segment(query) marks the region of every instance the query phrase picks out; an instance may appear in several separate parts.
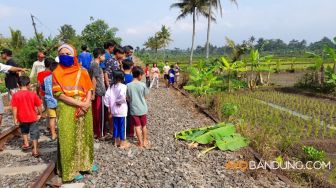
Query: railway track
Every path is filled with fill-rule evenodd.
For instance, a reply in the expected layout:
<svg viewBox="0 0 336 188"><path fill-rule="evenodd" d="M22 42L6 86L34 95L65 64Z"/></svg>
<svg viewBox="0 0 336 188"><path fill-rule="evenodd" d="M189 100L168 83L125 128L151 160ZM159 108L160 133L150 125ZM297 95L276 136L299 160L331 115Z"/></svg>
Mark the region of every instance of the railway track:
<svg viewBox="0 0 336 188"><path fill-rule="evenodd" d="M58 182L53 182L51 181L54 176L55 178L56 172L56 166L54 162L50 162L48 166L44 171L36 180L30 187L31 188L43 188L48 186L51 187L61 187L61 184L57 183Z"/></svg>
<svg viewBox="0 0 336 188"><path fill-rule="evenodd" d="M4 131L1 133L0 134L0 151L3 151L5 147L5 145L8 141L17 136L20 136L20 133L19 126L14 126L16 127L13 127Z"/></svg>

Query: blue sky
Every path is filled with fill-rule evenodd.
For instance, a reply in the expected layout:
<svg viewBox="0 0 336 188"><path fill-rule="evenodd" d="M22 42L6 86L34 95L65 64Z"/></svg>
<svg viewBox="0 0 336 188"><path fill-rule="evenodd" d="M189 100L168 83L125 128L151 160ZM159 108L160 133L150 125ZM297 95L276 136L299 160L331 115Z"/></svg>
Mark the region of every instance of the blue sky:
<svg viewBox="0 0 336 188"><path fill-rule="evenodd" d="M34 14L42 23L37 22L37 29L49 35L56 35L60 26L64 24L72 24L79 35L84 26L89 22L89 16L104 19L109 25L119 29L117 35L123 38L123 44L130 44L134 46L142 46L146 39L160 29L162 24L168 25L172 33L173 41L169 47L188 48L191 43L192 22L191 17L177 22L175 20L178 14L178 10L172 10L168 7L176 0L101 0L97 1L79 0L0 0L0 35L9 36L9 27L21 30L26 37L33 37L33 29L31 24L30 13ZM309 42L320 40L323 36L332 37L336 36L336 14L335 10L336 4L336 0L238 0L239 4L238 8L227 0L223 0L223 18L218 17L217 23L212 25L211 43L221 46L225 44L225 35L239 42L251 36L269 38L278 38L288 41L294 38L301 40L305 39ZM196 40L196 45L204 45L206 38L207 23L205 19L199 18L196 28L197 33Z"/></svg>

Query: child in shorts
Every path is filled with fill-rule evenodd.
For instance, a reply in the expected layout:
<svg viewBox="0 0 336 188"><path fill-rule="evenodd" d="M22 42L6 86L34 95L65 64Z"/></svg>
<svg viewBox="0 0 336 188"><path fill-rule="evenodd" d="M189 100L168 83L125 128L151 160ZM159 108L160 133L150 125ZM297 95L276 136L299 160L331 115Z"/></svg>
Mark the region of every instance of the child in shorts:
<svg viewBox="0 0 336 188"><path fill-rule="evenodd" d="M56 131L56 120L57 116L56 112L57 104L57 100L53 97L52 86L52 75L48 75L44 80L44 86L45 98L44 96L46 106L47 108L47 112L49 119L49 127L51 134L51 138L52 140L56 140L57 136ZM49 70L52 72L57 68L58 64L56 61L52 61L50 65Z"/></svg>
<svg viewBox="0 0 336 188"><path fill-rule="evenodd" d="M30 138L33 143L33 147L32 156L37 158L40 155L38 151L39 127L37 123L40 120L42 112L42 102L39 98L37 94L29 90L30 81L29 77L25 76L20 76L18 82L20 90L14 94L11 102L11 106L13 111L13 117L15 125L20 125L23 140L23 144L22 149L25 150L29 149L28 135L30 132ZM39 114L35 111L37 107Z"/></svg>
<svg viewBox="0 0 336 188"><path fill-rule="evenodd" d="M141 149L143 147L147 148L149 146L147 126L147 118L146 114L148 113L148 108L147 106L145 97L149 94L149 91L145 83L141 82L144 72L142 68L138 66L135 66L132 71L133 75L134 78L132 82L127 85L127 98L129 102L130 105L131 123L135 128L136 132L136 135L138 139L138 145Z"/></svg>

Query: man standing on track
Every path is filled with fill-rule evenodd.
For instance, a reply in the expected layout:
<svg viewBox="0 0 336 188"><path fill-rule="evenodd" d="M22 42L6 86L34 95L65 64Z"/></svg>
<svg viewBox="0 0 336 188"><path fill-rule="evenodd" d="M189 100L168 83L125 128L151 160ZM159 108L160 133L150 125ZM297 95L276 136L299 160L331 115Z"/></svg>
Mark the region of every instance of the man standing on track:
<svg viewBox="0 0 336 188"><path fill-rule="evenodd" d="M43 52L41 51L40 50L37 54L37 58L38 60L33 63L32 72L31 70L30 79L31 79L36 76L41 72L45 70L45 67L44 62L45 56Z"/></svg>
<svg viewBox="0 0 336 188"><path fill-rule="evenodd" d="M16 72L24 72L24 70L23 68L15 67L8 65L7 65L0 63L0 71L1 73ZM8 57L8 54L10 54L9 56L11 56L12 52L10 51L11 50L5 49L1 51L1 59L8 61L7 59ZM2 97L0 94L0 127L2 124L2 116L4 112L4 106Z"/></svg>

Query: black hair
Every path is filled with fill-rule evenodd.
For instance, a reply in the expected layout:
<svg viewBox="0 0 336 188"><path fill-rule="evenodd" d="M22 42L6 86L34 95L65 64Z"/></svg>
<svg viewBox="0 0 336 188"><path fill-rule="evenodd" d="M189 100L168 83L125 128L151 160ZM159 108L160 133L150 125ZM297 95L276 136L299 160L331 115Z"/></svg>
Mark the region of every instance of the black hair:
<svg viewBox="0 0 336 188"><path fill-rule="evenodd" d="M147 66L149 66L148 62L146 65Z"/></svg>
<svg viewBox="0 0 336 188"><path fill-rule="evenodd" d="M157 63L153 63L153 67L157 67Z"/></svg>
<svg viewBox="0 0 336 188"><path fill-rule="evenodd" d="M124 48L118 45L118 46L115 47L113 53L115 55L118 53L124 54L125 53Z"/></svg>
<svg viewBox="0 0 336 188"><path fill-rule="evenodd" d="M29 85L30 83L30 78L27 76L20 76L18 80L18 84L20 87L24 87Z"/></svg>
<svg viewBox="0 0 336 188"><path fill-rule="evenodd" d="M130 45L126 45L128 46L124 46L124 49L125 53L129 53L132 49L133 50L135 49Z"/></svg>
<svg viewBox="0 0 336 188"><path fill-rule="evenodd" d="M46 58L44 61L45 68L50 68L50 66L54 60L55 59L50 58Z"/></svg>
<svg viewBox="0 0 336 188"><path fill-rule="evenodd" d="M111 40L104 43L104 49L108 49L110 47L115 47L116 46L116 42L113 40Z"/></svg>
<svg viewBox="0 0 336 188"><path fill-rule="evenodd" d="M105 54L105 50L102 48L95 48L93 51L93 56L94 58L98 58L100 54L101 55L104 55Z"/></svg>
<svg viewBox="0 0 336 188"><path fill-rule="evenodd" d="M174 67L174 65L171 65L170 68L173 69Z"/></svg>
<svg viewBox="0 0 336 188"><path fill-rule="evenodd" d="M132 73L134 78L138 78L139 76L144 74L144 73L143 69L139 66L135 66L134 68L133 66Z"/></svg>
<svg viewBox="0 0 336 188"><path fill-rule="evenodd" d="M131 68L134 64L132 60L126 59L122 61L122 66L124 70L130 70Z"/></svg>
<svg viewBox="0 0 336 188"><path fill-rule="evenodd" d="M11 57L12 55L12 51L8 49L3 49L1 52L1 54L6 54L6 55Z"/></svg>
<svg viewBox="0 0 336 188"><path fill-rule="evenodd" d="M124 73L120 70L114 70L112 74L113 75L112 84L110 85L114 85L120 82L123 83L124 83Z"/></svg>
<svg viewBox="0 0 336 188"><path fill-rule="evenodd" d="M52 62L49 68L52 73L56 68L57 68L58 64L56 61L52 61Z"/></svg>
<svg viewBox="0 0 336 188"><path fill-rule="evenodd" d="M87 51L87 47L88 49L87 45L82 45L81 48L82 51Z"/></svg>

